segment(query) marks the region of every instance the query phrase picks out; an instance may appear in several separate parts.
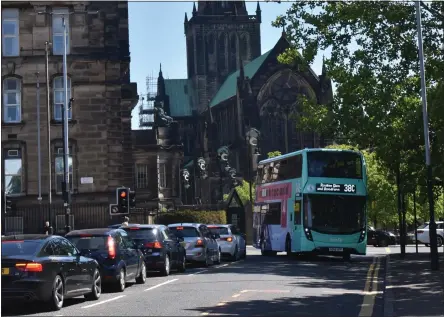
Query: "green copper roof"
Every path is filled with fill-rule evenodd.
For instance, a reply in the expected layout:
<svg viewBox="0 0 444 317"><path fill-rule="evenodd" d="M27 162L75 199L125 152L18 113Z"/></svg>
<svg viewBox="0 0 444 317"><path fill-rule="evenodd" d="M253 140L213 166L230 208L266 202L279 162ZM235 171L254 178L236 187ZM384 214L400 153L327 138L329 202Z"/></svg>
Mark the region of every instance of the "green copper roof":
<svg viewBox="0 0 444 317"><path fill-rule="evenodd" d="M191 81L187 79L164 79L166 93L169 97L170 105L170 111L169 115L173 117L183 117L192 115L193 93L193 89L191 85Z"/></svg>
<svg viewBox="0 0 444 317"><path fill-rule="evenodd" d="M240 71L238 70L227 77L227 78L214 97L211 101L210 107L213 107L226 100L236 95L237 91L237 79L239 76ZM271 51L270 49L269 51L263 54L244 66L244 72L246 77L253 78L253 77L267 58Z"/></svg>

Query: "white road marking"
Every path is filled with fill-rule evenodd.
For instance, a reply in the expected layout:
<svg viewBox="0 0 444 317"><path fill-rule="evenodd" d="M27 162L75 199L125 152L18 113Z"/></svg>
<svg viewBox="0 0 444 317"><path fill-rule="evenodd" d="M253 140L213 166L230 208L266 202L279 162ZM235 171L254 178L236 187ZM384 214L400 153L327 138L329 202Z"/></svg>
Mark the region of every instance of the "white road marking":
<svg viewBox="0 0 444 317"><path fill-rule="evenodd" d="M236 294L231 297L235 298L238 297L242 294Z"/></svg>
<svg viewBox="0 0 444 317"><path fill-rule="evenodd" d="M81 307L82 308L89 308L99 305L112 301L125 297L127 295L121 295L119 296L105 300L97 303Z"/></svg>
<svg viewBox="0 0 444 317"><path fill-rule="evenodd" d="M215 268L220 268L228 266L230 264L222 264L224 265L215 266Z"/></svg>
<svg viewBox="0 0 444 317"><path fill-rule="evenodd" d="M146 289L143 291L148 291L159 287L176 281L179 279L171 279L173 280L169 280L165 282L161 283Z"/></svg>
<svg viewBox="0 0 444 317"><path fill-rule="evenodd" d="M188 274L188 276L191 276L199 274L205 272L210 271L208 269L204 269L206 270L202 270L191 274Z"/></svg>

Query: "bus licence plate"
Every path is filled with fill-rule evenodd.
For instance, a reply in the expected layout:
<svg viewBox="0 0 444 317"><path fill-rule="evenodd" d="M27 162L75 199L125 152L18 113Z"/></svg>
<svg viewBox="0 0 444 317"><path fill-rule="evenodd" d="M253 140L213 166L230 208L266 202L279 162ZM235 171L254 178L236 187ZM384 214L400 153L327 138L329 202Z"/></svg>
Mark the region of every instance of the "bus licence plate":
<svg viewBox="0 0 444 317"><path fill-rule="evenodd" d="M343 248L329 248L329 251L334 252L343 252Z"/></svg>
<svg viewBox="0 0 444 317"><path fill-rule="evenodd" d="M2 268L1 270L1 274L4 275L9 275L10 271L10 269L8 268Z"/></svg>

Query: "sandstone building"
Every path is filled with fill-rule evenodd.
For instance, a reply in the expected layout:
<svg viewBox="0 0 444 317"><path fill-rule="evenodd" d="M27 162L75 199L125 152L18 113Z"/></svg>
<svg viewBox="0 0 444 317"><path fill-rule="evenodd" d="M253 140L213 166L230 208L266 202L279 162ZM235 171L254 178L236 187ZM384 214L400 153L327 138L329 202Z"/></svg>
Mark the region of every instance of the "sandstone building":
<svg viewBox="0 0 444 317"><path fill-rule="evenodd" d="M61 181L63 177L61 107L64 102L63 69L63 30L61 13L66 13L67 45L68 95L73 99L69 122L70 168L70 185L73 203L90 202L107 204L115 200L115 188L122 185L134 188L134 169L132 154L131 123L131 111L137 102L137 85L130 82L130 61L128 23L128 5L126 1L107 2L97 1L46 1L2 1L2 60L1 64L2 86L2 189L16 201L18 208L38 204L37 98L40 102L41 184L42 201L46 203L48 196L49 172L49 161L51 161L52 196L55 206L61 202ZM50 139L47 133L48 101L46 91L45 56L45 42L49 42L49 97ZM40 85L38 97L36 85Z"/></svg>

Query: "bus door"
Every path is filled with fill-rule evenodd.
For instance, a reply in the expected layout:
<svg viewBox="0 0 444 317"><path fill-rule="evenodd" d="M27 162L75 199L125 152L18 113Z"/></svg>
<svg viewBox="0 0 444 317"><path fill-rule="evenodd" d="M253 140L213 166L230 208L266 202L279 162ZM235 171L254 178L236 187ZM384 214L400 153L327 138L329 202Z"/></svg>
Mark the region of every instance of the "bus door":
<svg viewBox="0 0 444 317"><path fill-rule="evenodd" d="M302 217L302 197L296 197L294 201L293 208L292 222L294 231L293 230L292 243L291 247L293 252L299 252L301 249L301 238L303 234Z"/></svg>

